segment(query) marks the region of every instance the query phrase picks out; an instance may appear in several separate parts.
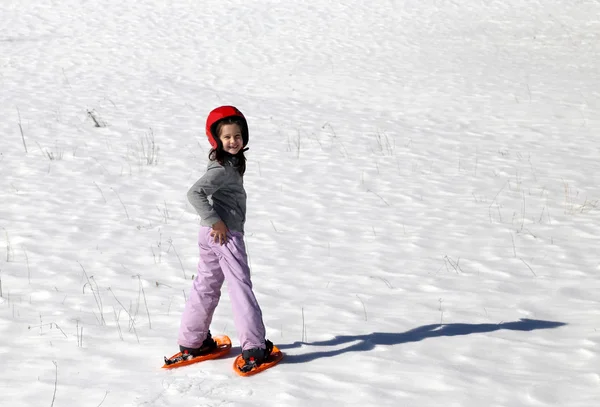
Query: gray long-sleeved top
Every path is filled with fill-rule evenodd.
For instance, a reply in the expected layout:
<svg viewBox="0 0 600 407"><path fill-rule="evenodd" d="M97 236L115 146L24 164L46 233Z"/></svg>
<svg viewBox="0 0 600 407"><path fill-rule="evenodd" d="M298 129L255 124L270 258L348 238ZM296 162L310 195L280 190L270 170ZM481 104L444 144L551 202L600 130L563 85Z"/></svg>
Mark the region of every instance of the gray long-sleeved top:
<svg viewBox="0 0 600 407"><path fill-rule="evenodd" d="M187 194L188 199L201 218L201 226L212 226L221 219L229 230L236 231L243 233L246 214L246 200L247 196L243 184L243 178L236 167L237 157L228 157L223 165L215 161L209 161L206 172L190 189Z"/></svg>

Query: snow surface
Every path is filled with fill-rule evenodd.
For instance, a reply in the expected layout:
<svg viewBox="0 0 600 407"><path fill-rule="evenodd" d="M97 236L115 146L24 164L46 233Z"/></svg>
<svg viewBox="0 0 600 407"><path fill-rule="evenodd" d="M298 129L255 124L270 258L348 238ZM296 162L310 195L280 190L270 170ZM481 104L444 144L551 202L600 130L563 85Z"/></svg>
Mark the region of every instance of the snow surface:
<svg viewBox="0 0 600 407"><path fill-rule="evenodd" d="M350 1L226 1L5 0L0 3L0 402L1 406L565 406L598 406L600 397L600 2L590 0ZM239 346L226 358L172 371L161 370L162 356L174 353L180 317L197 262L196 238L199 219L185 199L187 190L204 172L209 146L203 130L207 112L221 104L236 104L248 117L251 133L245 182L249 198L246 236L256 293L262 307L269 337L288 355L280 366L252 378L240 378L230 368ZM215 315L212 333L229 335L238 344L226 293Z"/></svg>

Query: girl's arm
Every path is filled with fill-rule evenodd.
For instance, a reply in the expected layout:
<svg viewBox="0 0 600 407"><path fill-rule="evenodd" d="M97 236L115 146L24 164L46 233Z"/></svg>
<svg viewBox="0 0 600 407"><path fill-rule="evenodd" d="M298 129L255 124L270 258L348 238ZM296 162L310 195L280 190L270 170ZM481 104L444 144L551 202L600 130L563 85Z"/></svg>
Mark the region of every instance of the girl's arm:
<svg viewBox="0 0 600 407"><path fill-rule="evenodd" d="M210 166L207 171L190 189L187 194L188 200L200 216L203 221L211 226L222 220L209 202L208 197L218 190L222 186L225 179L225 169L221 166Z"/></svg>

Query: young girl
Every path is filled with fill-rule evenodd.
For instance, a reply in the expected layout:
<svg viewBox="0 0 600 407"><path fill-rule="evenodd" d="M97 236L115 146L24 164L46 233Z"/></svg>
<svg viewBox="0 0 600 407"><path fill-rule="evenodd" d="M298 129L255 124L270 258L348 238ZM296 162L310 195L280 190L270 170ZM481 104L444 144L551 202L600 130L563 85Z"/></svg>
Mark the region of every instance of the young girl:
<svg viewBox="0 0 600 407"><path fill-rule="evenodd" d="M198 266L198 272L183 312L178 339L180 350L186 357L198 356L211 351L217 346L208 329L220 297L222 284L226 280L233 309L234 321L241 345L243 357L247 363L261 364L271 353L273 344L266 339L261 310L253 292L243 236L246 211L246 194L243 184L243 177L246 167L246 159L244 155L249 138L247 122L242 113L234 106L221 106L210 112L206 124L206 133L212 148L209 155L209 162L206 173L192 186L186 196L201 218L199 237L200 260Z"/></svg>

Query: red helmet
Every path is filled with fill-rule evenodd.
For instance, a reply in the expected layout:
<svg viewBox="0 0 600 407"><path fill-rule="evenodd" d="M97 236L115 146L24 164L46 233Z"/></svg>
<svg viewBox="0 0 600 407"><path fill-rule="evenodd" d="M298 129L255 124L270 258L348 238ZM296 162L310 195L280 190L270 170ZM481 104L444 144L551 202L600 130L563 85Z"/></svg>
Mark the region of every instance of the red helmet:
<svg viewBox="0 0 600 407"><path fill-rule="evenodd" d="M216 129L219 122L225 119L232 118L238 119L241 123L241 127L243 143L244 148L248 143L249 139L247 122L243 114L234 106L221 106L212 110L209 114L206 123L206 134L211 145L216 150L219 144L218 137L216 133Z"/></svg>

